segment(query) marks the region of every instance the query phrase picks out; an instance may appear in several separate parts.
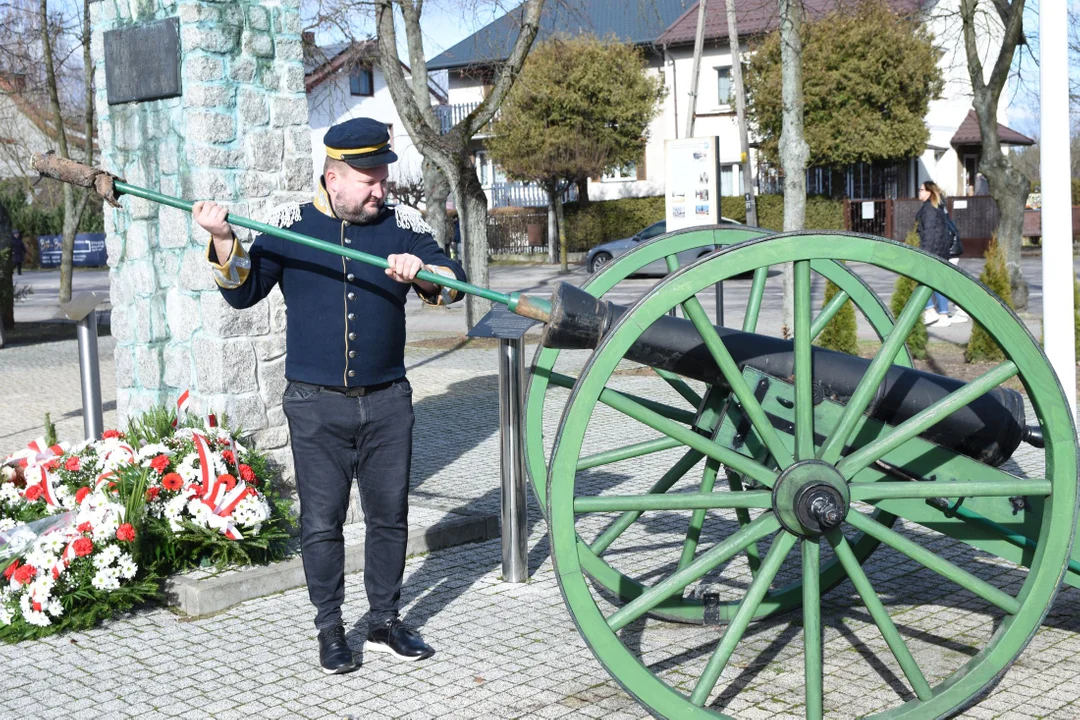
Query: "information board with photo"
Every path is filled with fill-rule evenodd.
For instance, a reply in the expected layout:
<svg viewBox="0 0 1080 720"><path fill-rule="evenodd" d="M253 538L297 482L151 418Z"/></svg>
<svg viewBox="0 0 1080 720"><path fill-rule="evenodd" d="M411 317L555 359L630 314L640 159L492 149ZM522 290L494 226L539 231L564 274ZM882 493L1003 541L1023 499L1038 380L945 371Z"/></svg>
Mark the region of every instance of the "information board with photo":
<svg viewBox="0 0 1080 720"><path fill-rule="evenodd" d="M718 136L665 140L666 168L666 218L668 231L718 223L720 216L718 145Z"/></svg>

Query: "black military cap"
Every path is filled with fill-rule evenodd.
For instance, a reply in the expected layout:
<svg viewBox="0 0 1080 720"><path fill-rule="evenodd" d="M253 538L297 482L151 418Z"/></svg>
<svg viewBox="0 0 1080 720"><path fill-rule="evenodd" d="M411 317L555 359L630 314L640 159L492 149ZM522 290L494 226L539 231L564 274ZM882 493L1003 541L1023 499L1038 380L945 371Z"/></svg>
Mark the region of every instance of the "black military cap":
<svg viewBox="0 0 1080 720"><path fill-rule="evenodd" d="M324 142L327 156L334 159L341 160L356 168L369 168L396 162L398 158L391 148L388 127L383 123L371 118L354 118L332 126L325 135Z"/></svg>

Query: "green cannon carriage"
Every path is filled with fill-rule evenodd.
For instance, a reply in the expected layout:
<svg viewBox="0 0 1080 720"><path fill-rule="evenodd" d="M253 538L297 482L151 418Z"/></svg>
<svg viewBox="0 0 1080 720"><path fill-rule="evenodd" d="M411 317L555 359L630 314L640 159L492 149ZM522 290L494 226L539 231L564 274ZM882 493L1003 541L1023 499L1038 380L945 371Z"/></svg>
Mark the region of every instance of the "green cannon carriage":
<svg viewBox="0 0 1080 720"><path fill-rule="evenodd" d="M1080 557L1070 554L1077 521L1077 437L1070 406L1041 348L1014 313L977 280L943 261L891 240L841 233L782 233L732 226L686 230L657 238L607 266L580 290L561 288L552 302L493 291L438 277L425 278L504 303L516 312L549 322L532 367L525 411L527 468L546 518L556 574L568 610L593 654L623 688L654 715L670 718L761 717L767 710L739 705L746 672L725 672L739 656L759 675L771 666L801 662L803 674L777 673L776 707L796 705L807 718L868 714L852 694L866 692L865 675L884 676L889 689L872 703L873 718L938 718L971 704L1010 667L1039 628L1062 582L1080 587ZM904 342L934 290L944 293L990 333L1008 359L965 383L914 370ZM819 332L849 299L882 340L872 360L837 359L812 345ZM794 322L790 339L755 335L769 270L794 263ZM715 329L696 298L715 283L752 275L741 330ZM861 604L859 629L844 626L846 653L826 653L830 592L849 579ZM189 204L83 169L70 173L52 160L34 165L53 177L190 210ZM855 270L872 265L913 279L918 287L896 319ZM672 272L630 308L611 307L602 297L636 270L664 258ZM384 260L241 218L233 223L385 267ZM962 609L960 642L935 631L942 596ZM816 315L811 300L814 278L831 280L841 291ZM675 255L697 248L701 259L679 269Z"/></svg>

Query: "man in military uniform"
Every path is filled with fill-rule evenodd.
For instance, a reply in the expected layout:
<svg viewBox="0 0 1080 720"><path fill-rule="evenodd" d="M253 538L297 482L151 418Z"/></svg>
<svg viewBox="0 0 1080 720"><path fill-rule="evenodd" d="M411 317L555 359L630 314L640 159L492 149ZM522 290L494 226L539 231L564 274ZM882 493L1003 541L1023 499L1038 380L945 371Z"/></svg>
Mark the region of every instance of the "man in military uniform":
<svg viewBox="0 0 1080 720"><path fill-rule="evenodd" d="M279 207L270 222L328 242L386 258L391 266L386 270L274 237L258 236L247 253L235 238L225 210L212 202L198 202L192 207L195 221L212 235L207 255L214 278L227 302L238 309L254 306L279 284L287 306L286 388L282 405L289 424L300 501L302 554L310 601L315 605L321 667L328 674L350 672L358 667L345 638L340 608L344 595L344 525L352 479L357 477L366 525L364 581L371 610L365 650L385 652L409 661L430 657L435 651L397 618L406 551L408 496L413 424L412 393L404 368L405 305L410 285L427 304L443 304L457 300L457 292L414 278L420 269L465 280L463 269L443 253L416 209L384 207L388 164L396 161L385 124L362 117L332 127L325 136L326 160L314 203Z"/></svg>

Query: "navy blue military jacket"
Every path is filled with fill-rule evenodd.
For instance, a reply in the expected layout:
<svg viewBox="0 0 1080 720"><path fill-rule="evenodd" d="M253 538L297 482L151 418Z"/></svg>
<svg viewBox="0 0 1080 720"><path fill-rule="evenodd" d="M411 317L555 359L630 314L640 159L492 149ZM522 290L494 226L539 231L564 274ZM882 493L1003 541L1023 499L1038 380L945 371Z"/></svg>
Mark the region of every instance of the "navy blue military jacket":
<svg viewBox="0 0 1080 720"><path fill-rule="evenodd" d="M223 264L218 264L212 241L207 256L224 299L238 310L255 305L279 284L287 306L287 339L286 376L289 380L340 387L367 386L404 377L405 305L410 286L390 279L383 269L275 237L260 234L247 253L236 240L231 257ZM444 254L417 210L405 207L384 210L371 224L357 225L336 218L324 193L313 203L280 207L270 222L324 241L383 257L405 253L417 256L430 272L465 280L463 268ZM444 304L459 299L457 291L440 288L442 292L429 296L415 288L420 296L428 304Z"/></svg>

